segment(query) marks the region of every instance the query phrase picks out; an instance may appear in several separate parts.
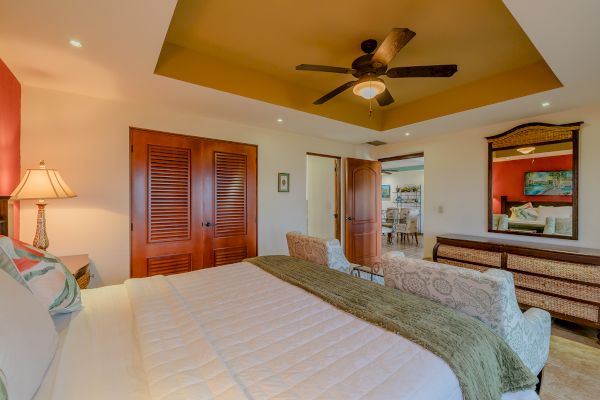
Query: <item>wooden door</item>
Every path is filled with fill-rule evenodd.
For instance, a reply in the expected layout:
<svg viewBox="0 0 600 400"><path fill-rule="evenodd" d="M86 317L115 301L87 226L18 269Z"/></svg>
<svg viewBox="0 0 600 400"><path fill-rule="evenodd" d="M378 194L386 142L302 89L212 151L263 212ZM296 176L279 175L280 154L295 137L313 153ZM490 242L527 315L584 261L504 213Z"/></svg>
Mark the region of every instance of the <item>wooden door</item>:
<svg viewBox="0 0 600 400"><path fill-rule="evenodd" d="M381 163L377 161L362 160L347 158L345 172L346 176L345 219L345 246L346 256L352 263L374 267L379 266L381 258Z"/></svg>
<svg viewBox="0 0 600 400"><path fill-rule="evenodd" d="M202 222L196 199L200 199L202 192L200 174L193 172L201 169L201 142L196 138L186 136L161 133L132 128L130 132L131 152L131 277L138 277L185 272L202 267Z"/></svg>
<svg viewBox="0 0 600 400"><path fill-rule="evenodd" d="M257 255L257 216L256 212L257 192L257 147L250 145L219 141L204 141L203 146L203 170L207 173L203 174L203 228L204 266L218 266L241 261L248 257L253 257Z"/></svg>
<svg viewBox="0 0 600 400"><path fill-rule="evenodd" d="M257 146L131 128L131 277L138 277L185 272L202 268L232 263L257 255Z"/></svg>

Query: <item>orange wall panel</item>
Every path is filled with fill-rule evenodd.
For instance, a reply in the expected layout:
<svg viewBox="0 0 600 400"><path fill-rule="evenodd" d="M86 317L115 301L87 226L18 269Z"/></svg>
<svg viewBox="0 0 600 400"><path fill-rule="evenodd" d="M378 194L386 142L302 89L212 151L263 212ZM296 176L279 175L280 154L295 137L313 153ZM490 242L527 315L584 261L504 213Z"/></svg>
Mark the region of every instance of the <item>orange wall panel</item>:
<svg viewBox="0 0 600 400"><path fill-rule="evenodd" d="M19 82L9 69L0 58L0 196L8 196L18 184L20 179L20 139L21 117L21 87ZM19 214L18 205L15 204L12 224L13 228L13 235L18 239L19 233Z"/></svg>

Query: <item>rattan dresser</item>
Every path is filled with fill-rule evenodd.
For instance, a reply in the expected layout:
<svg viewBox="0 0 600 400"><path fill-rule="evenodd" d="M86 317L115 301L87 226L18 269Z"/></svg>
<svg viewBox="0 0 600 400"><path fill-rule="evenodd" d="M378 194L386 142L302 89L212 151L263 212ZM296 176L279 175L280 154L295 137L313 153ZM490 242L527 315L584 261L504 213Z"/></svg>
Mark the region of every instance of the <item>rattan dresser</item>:
<svg viewBox="0 0 600 400"><path fill-rule="evenodd" d="M537 243L503 240L473 236L455 235L438 236L433 253L434 261L484 271L490 268L504 269L513 273L516 289L517 298L522 307L537 307L549 311L553 317L578 323L600 329L600 250L548 245Z"/></svg>

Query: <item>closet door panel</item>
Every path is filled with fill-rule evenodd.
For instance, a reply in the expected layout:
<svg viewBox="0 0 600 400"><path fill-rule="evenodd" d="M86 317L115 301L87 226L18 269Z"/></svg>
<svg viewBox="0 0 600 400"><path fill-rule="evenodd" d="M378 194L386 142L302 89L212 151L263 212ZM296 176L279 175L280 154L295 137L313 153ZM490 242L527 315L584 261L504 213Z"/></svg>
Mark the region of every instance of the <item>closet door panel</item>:
<svg viewBox="0 0 600 400"><path fill-rule="evenodd" d="M131 128L131 277L139 277L186 272L197 269L234 263L257 255L257 146Z"/></svg>
<svg viewBox="0 0 600 400"><path fill-rule="evenodd" d="M202 264L202 252L201 205L193 200L201 193L201 180L194 172L200 168L201 146L197 139L184 136L174 135L135 129L131 130L131 277L138 277L185 272L200 268Z"/></svg>
<svg viewBox="0 0 600 400"><path fill-rule="evenodd" d="M257 256L256 190L257 154L255 146L226 142L208 141L203 144L203 154L204 170L211 172L205 174L203 179L204 187L203 207L204 213L204 266L217 266L241 261L245 258Z"/></svg>

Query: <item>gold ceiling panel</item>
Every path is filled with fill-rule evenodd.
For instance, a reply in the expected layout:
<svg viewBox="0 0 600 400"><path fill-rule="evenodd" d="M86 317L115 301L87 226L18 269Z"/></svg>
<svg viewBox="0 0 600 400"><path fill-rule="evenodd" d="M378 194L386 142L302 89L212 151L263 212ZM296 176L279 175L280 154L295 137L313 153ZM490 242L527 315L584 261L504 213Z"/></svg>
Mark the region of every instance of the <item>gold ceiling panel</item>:
<svg viewBox="0 0 600 400"><path fill-rule="evenodd" d="M382 131L559 87L561 84L500 0L461 0L445 1L433 0L315 1L260 0L249 2L234 0L179 0L155 70L157 74L361 126ZM395 58L388 67L441 64L458 64L459 71L451 78L425 78L383 79L396 101L391 106L381 107L373 102L374 114L369 118L369 101L356 96L349 90L320 106L312 105L313 101L338 86L355 78L349 75L294 70L301 63L348 67L361 54L360 42L371 37L381 41L393 27L408 27L417 34Z"/></svg>

